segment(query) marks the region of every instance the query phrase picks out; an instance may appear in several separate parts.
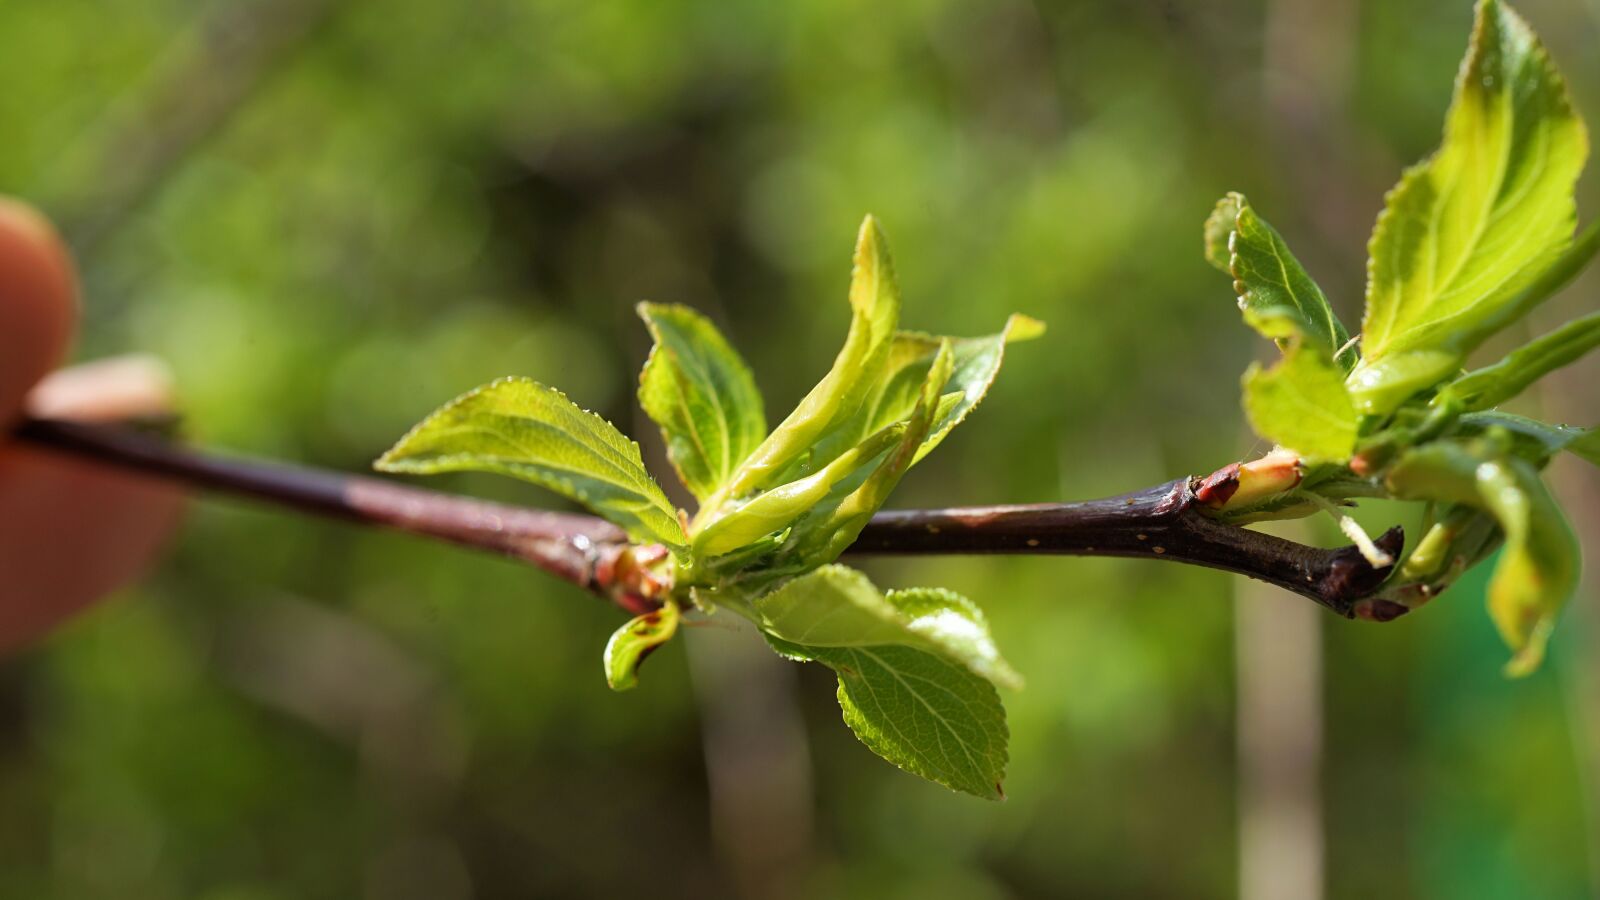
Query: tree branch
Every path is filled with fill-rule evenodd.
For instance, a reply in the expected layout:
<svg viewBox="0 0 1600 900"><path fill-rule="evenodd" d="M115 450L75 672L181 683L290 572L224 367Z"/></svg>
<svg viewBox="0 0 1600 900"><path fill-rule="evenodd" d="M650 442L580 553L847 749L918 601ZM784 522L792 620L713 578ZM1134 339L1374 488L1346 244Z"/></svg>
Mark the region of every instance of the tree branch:
<svg viewBox="0 0 1600 900"><path fill-rule="evenodd" d="M596 517L533 510L407 486L382 479L200 453L156 436L120 427L27 418L15 430L14 437L33 446L198 487L256 498L318 515L391 528L510 556L607 598L633 613L653 607L660 586L651 582L648 565L662 554L659 548L630 546L623 531ZM1087 502L879 512L848 552L864 554L1056 554L1154 558L1219 569L1253 577L1311 599L1341 616L1388 620L1404 609L1370 597L1389 570L1372 568L1354 547L1319 549L1217 521L1205 514L1194 494L1194 479L1185 478L1126 495ZM1398 526L1378 538L1379 547L1397 554L1404 539Z"/></svg>
<svg viewBox="0 0 1600 900"><path fill-rule="evenodd" d="M1390 568L1374 569L1353 545L1332 549L1316 548L1218 521L1205 513L1194 492L1195 479L1183 479L1107 499L1067 503L880 512L860 535L851 552L883 554L1051 554L1153 558L1213 568L1249 576L1309 598L1341 616L1392 619L1405 609L1381 600L1376 608L1357 606L1382 583ZM1391 555L1399 554L1404 534L1397 525L1375 541Z"/></svg>

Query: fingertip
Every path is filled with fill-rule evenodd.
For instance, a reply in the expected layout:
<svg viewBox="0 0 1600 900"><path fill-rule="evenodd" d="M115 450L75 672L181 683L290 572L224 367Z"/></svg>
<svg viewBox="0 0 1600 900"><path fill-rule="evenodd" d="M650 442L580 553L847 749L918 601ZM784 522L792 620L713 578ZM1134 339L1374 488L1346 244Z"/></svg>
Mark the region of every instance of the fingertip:
<svg viewBox="0 0 1600 900"><path fill-rule="evenodd" d="M50 223L31 206L0 196L0 335L5 341L5 352L0 354L0 422L17 414L29 389L64 359L76 319L76 288L71 262L64 244Z"/></svg>

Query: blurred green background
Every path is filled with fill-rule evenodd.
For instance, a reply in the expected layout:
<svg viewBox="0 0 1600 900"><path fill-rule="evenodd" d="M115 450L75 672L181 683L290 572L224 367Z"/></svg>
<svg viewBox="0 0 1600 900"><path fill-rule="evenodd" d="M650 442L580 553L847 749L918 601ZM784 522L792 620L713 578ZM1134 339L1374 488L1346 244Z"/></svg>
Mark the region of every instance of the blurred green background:
<svg viewBox="0 0 1600 900"><path fill-rule="evenodd" d="M713 315L747 354L777 416L824 371L843 333L851 237L864 212L878 214L893 242L910 328L986 334L1017 310L1049 321L1046 339L1017 347L985 407L906 481L891 506L1034 501L1114 494L1260 452L1237 411L1237 374L1265 347L1239 324L1229 285L1202 261L1199 225L1224 190L1242 189L1284 233L1351 323L1358 320L1365 237L1387 186L1434 145L1472 16L1467 0L1160 0L847 2L279 0L64 0L0 4L0 190L32 200L60 222L81 260L87 312L81 356L151 351L178 373L190 435L206 446L357 471L434 405L493 377L518 373L556 384L662 453L631 392L648 342L631 309L638 299L687 302ZM829 675L773 660L751 635L711 624L652 658L639 691L608 693L598 659L616 611L532 571L494 558L226 500L203 500L152 577L0 669L0 898L182 898L861 897L1573 897L1593 895L1600 842L1600 670L1592 579L1541 674L1512 684L1481 602L1482 573L1424 611L1386 626L1342 622L1223 574L1146 562L1034 558L868 563L881 585L945 584L980 601L1029 688L1006 697L1013 736L1007 802L989 805L924 783L876 760L839 723ZM1591 122L1600 122L1600 2L1523 0ZM1592 424L1600 407L1600 367L1569 371L1528 407ZM1563 465L1553 473L1600 554L1600 480ZM551 496L509 482L463 476L438 486L547 506ZM1593 276L1539 314L1535 329L1596 305ZM1581 206L1600 210L1593 176Z"/></svg>

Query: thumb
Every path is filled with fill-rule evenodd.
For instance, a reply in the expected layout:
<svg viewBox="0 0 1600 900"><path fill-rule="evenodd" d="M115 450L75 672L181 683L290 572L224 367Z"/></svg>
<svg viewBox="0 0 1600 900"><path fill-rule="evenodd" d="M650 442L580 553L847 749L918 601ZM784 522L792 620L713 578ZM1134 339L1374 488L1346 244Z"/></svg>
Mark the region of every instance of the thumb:
<svg viewBox="0 0 1600 900"><path fill-rule="evenodd" d="M20 414L23 399L34 384L63 361L76 321L75 281L66 249L50 224L34 210L20 203L0 196L0 427Z"/></svg>

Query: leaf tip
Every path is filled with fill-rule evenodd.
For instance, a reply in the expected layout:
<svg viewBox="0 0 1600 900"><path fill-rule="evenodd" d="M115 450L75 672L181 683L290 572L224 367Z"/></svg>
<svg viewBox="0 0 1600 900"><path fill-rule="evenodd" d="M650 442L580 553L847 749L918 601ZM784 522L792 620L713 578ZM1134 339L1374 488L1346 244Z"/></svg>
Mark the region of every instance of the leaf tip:
<svg viewBox="0 0 1600 900"><path fill-rule="evenodd" d="M1021 313L1014 313L1008 319L1003 330L1005 341L1010 342L1026 341L1036 339L1046 333L1047 325L1043 321Z"/></svg>

